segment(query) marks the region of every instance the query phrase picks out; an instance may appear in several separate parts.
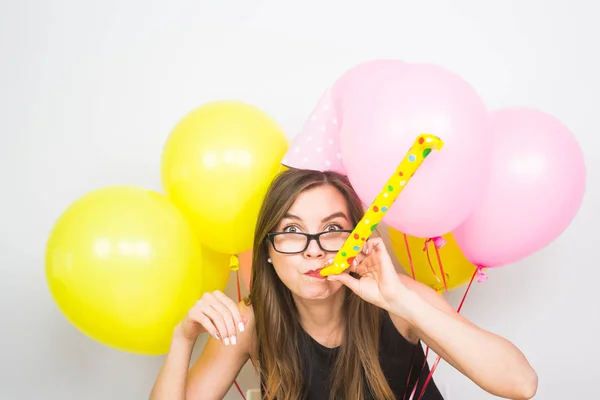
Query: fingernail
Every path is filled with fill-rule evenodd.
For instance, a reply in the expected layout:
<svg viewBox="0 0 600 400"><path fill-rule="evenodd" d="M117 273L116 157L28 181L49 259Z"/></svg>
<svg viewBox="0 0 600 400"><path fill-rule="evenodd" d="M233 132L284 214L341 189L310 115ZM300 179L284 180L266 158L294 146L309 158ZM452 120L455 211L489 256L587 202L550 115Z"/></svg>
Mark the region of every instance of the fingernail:
<svg viewBox="0 0 600 400"><path fill-rule="evenodd" d="M214 334L214 335L217 340L220 340L221 339L219 334L217 333Z"/></svg>
<svg viewBox="0 0 600 400"><path fill-rule="evenodd" d="M244 330L244 325L241 321L239 324L238 322L238 328L240 332L243 332Z"/></svg>
<svg viewBox="0 0 600 400"><path fill-rule="evenodd" d="M237 341L236 336L234 335L232 336L231 337L231 343L232 345L236 345Z"/></svg>
<svg viewBox="0 0 600 400"><path fill-rule="evenodd" d="M225 345L229 345L230 344L229 337L228 339L227 337L223 340Z"/></svg>
<svg viewBox="0 0 600 400"><path fill-rule="evenodd" d="M367 254L369 254L369 250L367 247L365 250L365 254L369 255Z"/></svg>

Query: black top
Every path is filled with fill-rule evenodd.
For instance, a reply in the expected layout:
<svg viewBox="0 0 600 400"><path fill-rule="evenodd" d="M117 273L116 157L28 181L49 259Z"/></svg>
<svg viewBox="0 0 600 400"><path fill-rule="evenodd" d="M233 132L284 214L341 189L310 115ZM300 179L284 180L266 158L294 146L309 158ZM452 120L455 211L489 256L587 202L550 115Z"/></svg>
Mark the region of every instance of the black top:
<svg viewBox="0 0 600 400"><path fill-rule="evenodd" d="M396 399L409 399L419 373L418 385L413 399L417 399L430 370L428 364L424 364L425 356L422 346L410 343L398 332L387 312L383 312L384 316L380 336L379 357L380 365L390 387L395 395ZM325 347L315 340L303 330L300 330L299 337L300 353L304 374L305 393L304 400L329 400L328 392L331 369L338 349ZM442 395L431 378L422 400L443 400ZM366 398L371 400L370 393L365 393ZM410 381L407 388L407 383L410 373ZM261 381L261 386L264 395L264 388Z"/></svg>

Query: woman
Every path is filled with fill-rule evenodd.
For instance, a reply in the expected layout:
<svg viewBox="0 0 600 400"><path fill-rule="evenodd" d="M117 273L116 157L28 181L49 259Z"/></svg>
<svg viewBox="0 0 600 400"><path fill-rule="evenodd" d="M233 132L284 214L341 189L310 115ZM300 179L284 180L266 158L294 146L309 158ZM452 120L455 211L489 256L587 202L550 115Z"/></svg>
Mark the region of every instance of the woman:
<svg viewBox="0 0 600 400"><path fill-rule="evenodd" d="M205 293L174 331L171 347L151 394L151 399L221 399L228 391L243 365L251 358L257 368L265 397L279 399L402 399L405 394L408 400L418 377L417 398L428 372L420 342L425 343L451 365L489 393L509 399L531 399L537 390L537 375L521 352L507 340L477 327L455 312L444 299L429 288L406 276L397 274L384 244L380 238L369 239L351 268L344 273L323 278L318 272L333 258L363 214L362 204L346 178L336 173L291 169L282 173L274 180L260 211L255 233L251 290L247 301L236 304L221 292ZM204 331L212 335L195 364L187 371L195 339ZM423 399L443 399L434 383L430 381Z"/></svg>

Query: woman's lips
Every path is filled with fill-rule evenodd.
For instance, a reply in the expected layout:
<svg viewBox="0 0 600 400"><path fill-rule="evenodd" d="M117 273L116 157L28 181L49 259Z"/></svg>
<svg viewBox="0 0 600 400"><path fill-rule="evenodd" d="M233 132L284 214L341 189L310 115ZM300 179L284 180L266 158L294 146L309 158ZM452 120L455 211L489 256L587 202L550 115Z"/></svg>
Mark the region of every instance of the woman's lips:
<svg viewBox="0 0 600 400"><path fill-rule="evenodd" d="M322 268L320 268L316 270L311 270L306 272L305 275L312 277L317 278L325 279L326 278L320 275L320 270L324 269Z"/></svg>

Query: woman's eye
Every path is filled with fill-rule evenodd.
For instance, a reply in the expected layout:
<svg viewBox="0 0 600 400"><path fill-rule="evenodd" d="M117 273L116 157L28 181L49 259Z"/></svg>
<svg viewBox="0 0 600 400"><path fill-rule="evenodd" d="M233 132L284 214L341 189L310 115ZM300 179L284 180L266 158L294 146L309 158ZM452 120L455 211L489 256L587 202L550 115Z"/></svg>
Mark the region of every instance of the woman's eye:
<svg viewBox="0 0 600 400"><path fill-rule="evenodd" d="M341 226L336 224L331 224L333 225L329 225L326 227L326 231L335 231L342 230L342 228Z"/></svg>
<svg viewBox="0 0 600 400"><path fill-rule="evenodd" d="M298 232L298 228L295 226L288 226L283 229L283 232L290 233L296 233Z"/></svg>

